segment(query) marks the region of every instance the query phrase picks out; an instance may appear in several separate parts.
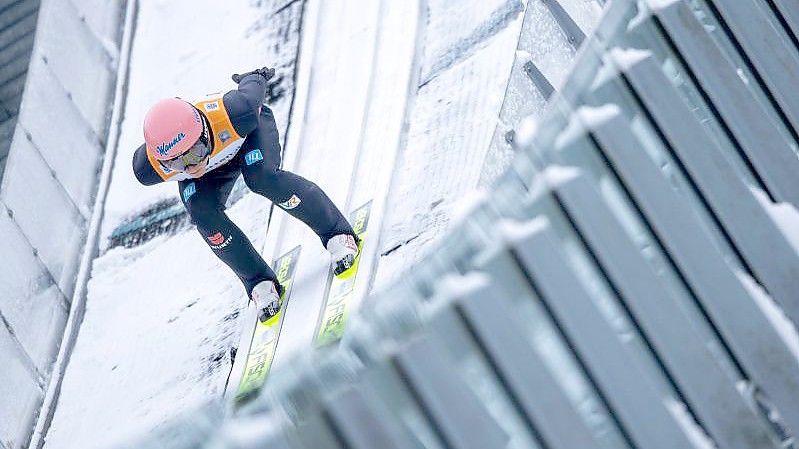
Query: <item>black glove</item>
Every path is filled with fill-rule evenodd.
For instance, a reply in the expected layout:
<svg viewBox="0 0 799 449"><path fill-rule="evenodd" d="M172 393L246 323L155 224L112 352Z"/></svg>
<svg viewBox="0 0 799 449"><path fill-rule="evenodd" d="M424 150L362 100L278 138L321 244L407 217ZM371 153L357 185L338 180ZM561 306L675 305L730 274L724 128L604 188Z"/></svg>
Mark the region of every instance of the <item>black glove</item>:
<svg viewBox="0 0 799 449"><path fill-rule="evenodd" d="M275 75L275 69L273 68L264 67L262 68L256 69L246 73L242 74L236 74L232 75L232 80L237 84L246 76L253 74L257 74L263 76L267 82Z"/></svg>

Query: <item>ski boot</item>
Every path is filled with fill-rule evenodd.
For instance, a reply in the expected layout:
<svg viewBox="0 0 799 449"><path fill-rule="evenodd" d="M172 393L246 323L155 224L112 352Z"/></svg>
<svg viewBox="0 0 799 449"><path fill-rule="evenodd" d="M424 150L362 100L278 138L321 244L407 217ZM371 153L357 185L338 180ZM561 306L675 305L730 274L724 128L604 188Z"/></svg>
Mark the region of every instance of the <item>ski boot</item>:
<svg viewBox="0 0 799 449"><path fill-rule="evenodd" d="M251 296L256 306L259 320L262 324L278 313L280 309L280 292L274 281L269 280L265 280L256 285L253 289Z"/></svg>
<svg viewBox="0 0 799 449"><path fill-rule="evenodd" d="M359 252L358 241L355 236L348 234L340 234L331 238L327 243L326 249L332 254L331 263L335 275L338 276L353 266Z"/></svg>

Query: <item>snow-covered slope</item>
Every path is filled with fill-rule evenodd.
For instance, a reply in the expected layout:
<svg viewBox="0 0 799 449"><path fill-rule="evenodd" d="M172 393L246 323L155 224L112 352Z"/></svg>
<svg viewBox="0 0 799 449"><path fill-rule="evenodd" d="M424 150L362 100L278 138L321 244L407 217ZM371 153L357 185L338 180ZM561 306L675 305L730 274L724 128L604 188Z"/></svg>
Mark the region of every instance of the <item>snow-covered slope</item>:
<svg viewBox="0 0 799 449"><path fill-rule="evenodd" d="M543 2L539 0L484 0L464 8L462 2L451 0L429 0L428 23L425 35L420 84L408 125L407 145L397 163L383 238L381 259L375 282L377 288L388 285L426 256L428 250L451 226L453 217L463 202L468 202L471 192L504 170L512 158L509 146L489 152L498 124L508 129L516 123L501 124L498 119L509 85L517 45L532 50L523 60L535 61L553 85L558 86L564 79L575 53ZM559 0L588 32L602 11L599 3L594 0ZM508 114L521 108L518 103L526 104L525 114L540 113L543 105L535 98L525 99L511 98ZM528 27L521 33L525 10L529 10ZM527 88L522 91L539 96L533 89ZM532 84L528 78L521 83ZM531 110L536 103L539 110Z"/></svg>
<svg viewBox="0 0 799 449"><path fill-rule="evenodd" d="M45 448L100 447L131 434L136 434L209 399L219 397L228 371L227 350L238 341L238 324L234 318L243 304L241 282L215 257L193 229L168 238L160 237L136 249L116 248L96 259L88 289L86 314L65 378ZM131 171L131 154L141 142L141 120L149 105L162 97L177 96L188 99L235 86L229 75L269 64L278 48L272 48L272 30L262 22L269 13L269 2L194 0L189 1L151 0L139 2L138 30L132 48L129 92L116 163L107 203L103 235L107 236L123 217L160 198L177 194L174 182L146 188L138 184ZM252 239L257 248L263 245L270 204L265 198L249 194L227 212ZM280 127L285 126L289 106L281 104L276 110Z"/></svg>
<svg viewBox="0 0 799 449"><path fill-rule="evenodd" d="M229 74L268 64L277 52L290 50L275 47L271 10L305 5L296 94L286 141L284 167L317 182L346 213L369 200L375 201L357 289L361 294L397 279L447 229L457 203L478 185L508 83L526 3L519 0L475 0L466 8L463 0L396 1L392 0L227 0L143 0L131 60L130 89L116 167L108 200L103 237L126 216L159 199L177 194L174 184L140 187L130 172L130 155L141 140L141 118L151 103L164 96L196 97L207 92L232 88ZM170 237L159 237L135 249L113 248L96 260L88 290L87 312L66 376L45 448L103 447L156 426L198 404L219 399L229 370L228 348L238 344L240 330L249 319L241 285L192 229ZM275 370L289 363L293 355L310 349L326 279L328 256L311 230L279 210L271 214L268 200L249 193L227 212L270 261L300 243L303 247L275 361ZM289 103L277 106L278 127L288 124ZM595 0L569 0L578 6Z"/></svg>
<svg viewBox="0 0 799 449"><path fill-rule="evenodd" d="M335 2L308 2L308 21L304 41L313 39L313 43L303 47L298 83L302 93L298 93L296 114L289 133L298 139L289 139L286 150L285 168L301 174L316 182L346 214L369 201L373 201L369 227L372 236L364 251L362 272L368 274L378 247L378 234L399 140L409 91L420 10L416 2L366 2L355 0L343 0ZM271 225L265 254L280 255L301 243L302 251L274 365L277 370L297 351L308 350L312 342L326 286L329 256L308 227L280 212ZM358 292L365 292L370 277L362 275L358 277ZM307 76L308 85L301 84Z"/></svg>

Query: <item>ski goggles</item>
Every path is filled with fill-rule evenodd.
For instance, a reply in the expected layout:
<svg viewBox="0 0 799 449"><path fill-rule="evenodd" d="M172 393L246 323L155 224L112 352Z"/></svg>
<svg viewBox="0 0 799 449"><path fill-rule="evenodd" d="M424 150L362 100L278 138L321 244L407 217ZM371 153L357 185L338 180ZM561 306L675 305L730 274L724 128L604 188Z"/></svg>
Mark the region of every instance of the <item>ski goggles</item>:
<svg viewBox="0 0 799 449"><path fill-rule="evenodd" d="M211 149L206 140L203 135L195 144L184 153L174 158L168 160L160 161L164 167L170 170L184 172L189 167L202 163L205 159L211 153Z"/></svg>

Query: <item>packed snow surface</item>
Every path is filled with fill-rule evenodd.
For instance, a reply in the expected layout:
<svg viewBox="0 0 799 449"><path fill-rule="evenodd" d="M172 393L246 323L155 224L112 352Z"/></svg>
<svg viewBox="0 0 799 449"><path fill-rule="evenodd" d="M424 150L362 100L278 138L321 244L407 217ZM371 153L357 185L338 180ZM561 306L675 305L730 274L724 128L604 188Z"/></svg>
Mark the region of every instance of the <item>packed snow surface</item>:
<svg viewBox="0 0 799 449"><path fill-rule="evenodd" d="M96 260L88 287L87 310L65 378L45 447L58 449L108 446L130 435L135 435L221 394L227 372L226 353L238 338L237 312L243 305L242 288L237 278L219 262L193 229L168 238L161 237L135 249L114 248ZM129 90L113 177L108 196L103 236L107 236L123 217L159 199L176 195L175 182L146 187L139 185L131 170L132 153L142 142L142 117L151 104L164 97L198 98L210 92L235 87L229 75L265 65L261 55L267 54L268 42L263 32L248 33L265 11L249 0L210 1L147 0L139 3L138 26L132 49L129 77ZM262 246L270 202L255 195L248 195L227 212L258 247ZM223 32L200 32L235 22Z"/></svg>
<svg viewBox="0 0 799 449"><path fill-rule="evenodd" d="M129 92L101 238L105 239L125 218L162 199L177 196L174 182L144 188L131 173L131 154L141 143L142 118L149 106L160 98L175 96L187 99L234 88L230 75L266 65L282 51L297 51L276 46L273 10L304 5L302 37L291 120L287 100L274 107L285 146L284 167L316 182L346 214L370 200L374 201L356 291L360 295L391 283L420 258L445 233L479 181L495 131L519 45L525 8L531 8L531 18L546 12L539 1L473 0L467 8L462 0L429 0L425 2L354 0L270 1L266 0L141 0L131 58ZM105 447L141 434L208 401L219 400L230 368L228 349L236 345L250 315L240 281L213 254L193 228L171 236L162 236L134 249L113 248L96 259L88 287L87 310L44 447L55 449ZM300 244L302 248L273 370L291 363L293 354L309 351L325 286L328 256L311 230L281 211L270 212L269 200L249 192L226 212L269 261ZM567 49L550 16L546 35L539 33L529 53L557 86L564 79L573 50ZM594 0L568 0L567 8L586 32L600 11Z"/></svg>

